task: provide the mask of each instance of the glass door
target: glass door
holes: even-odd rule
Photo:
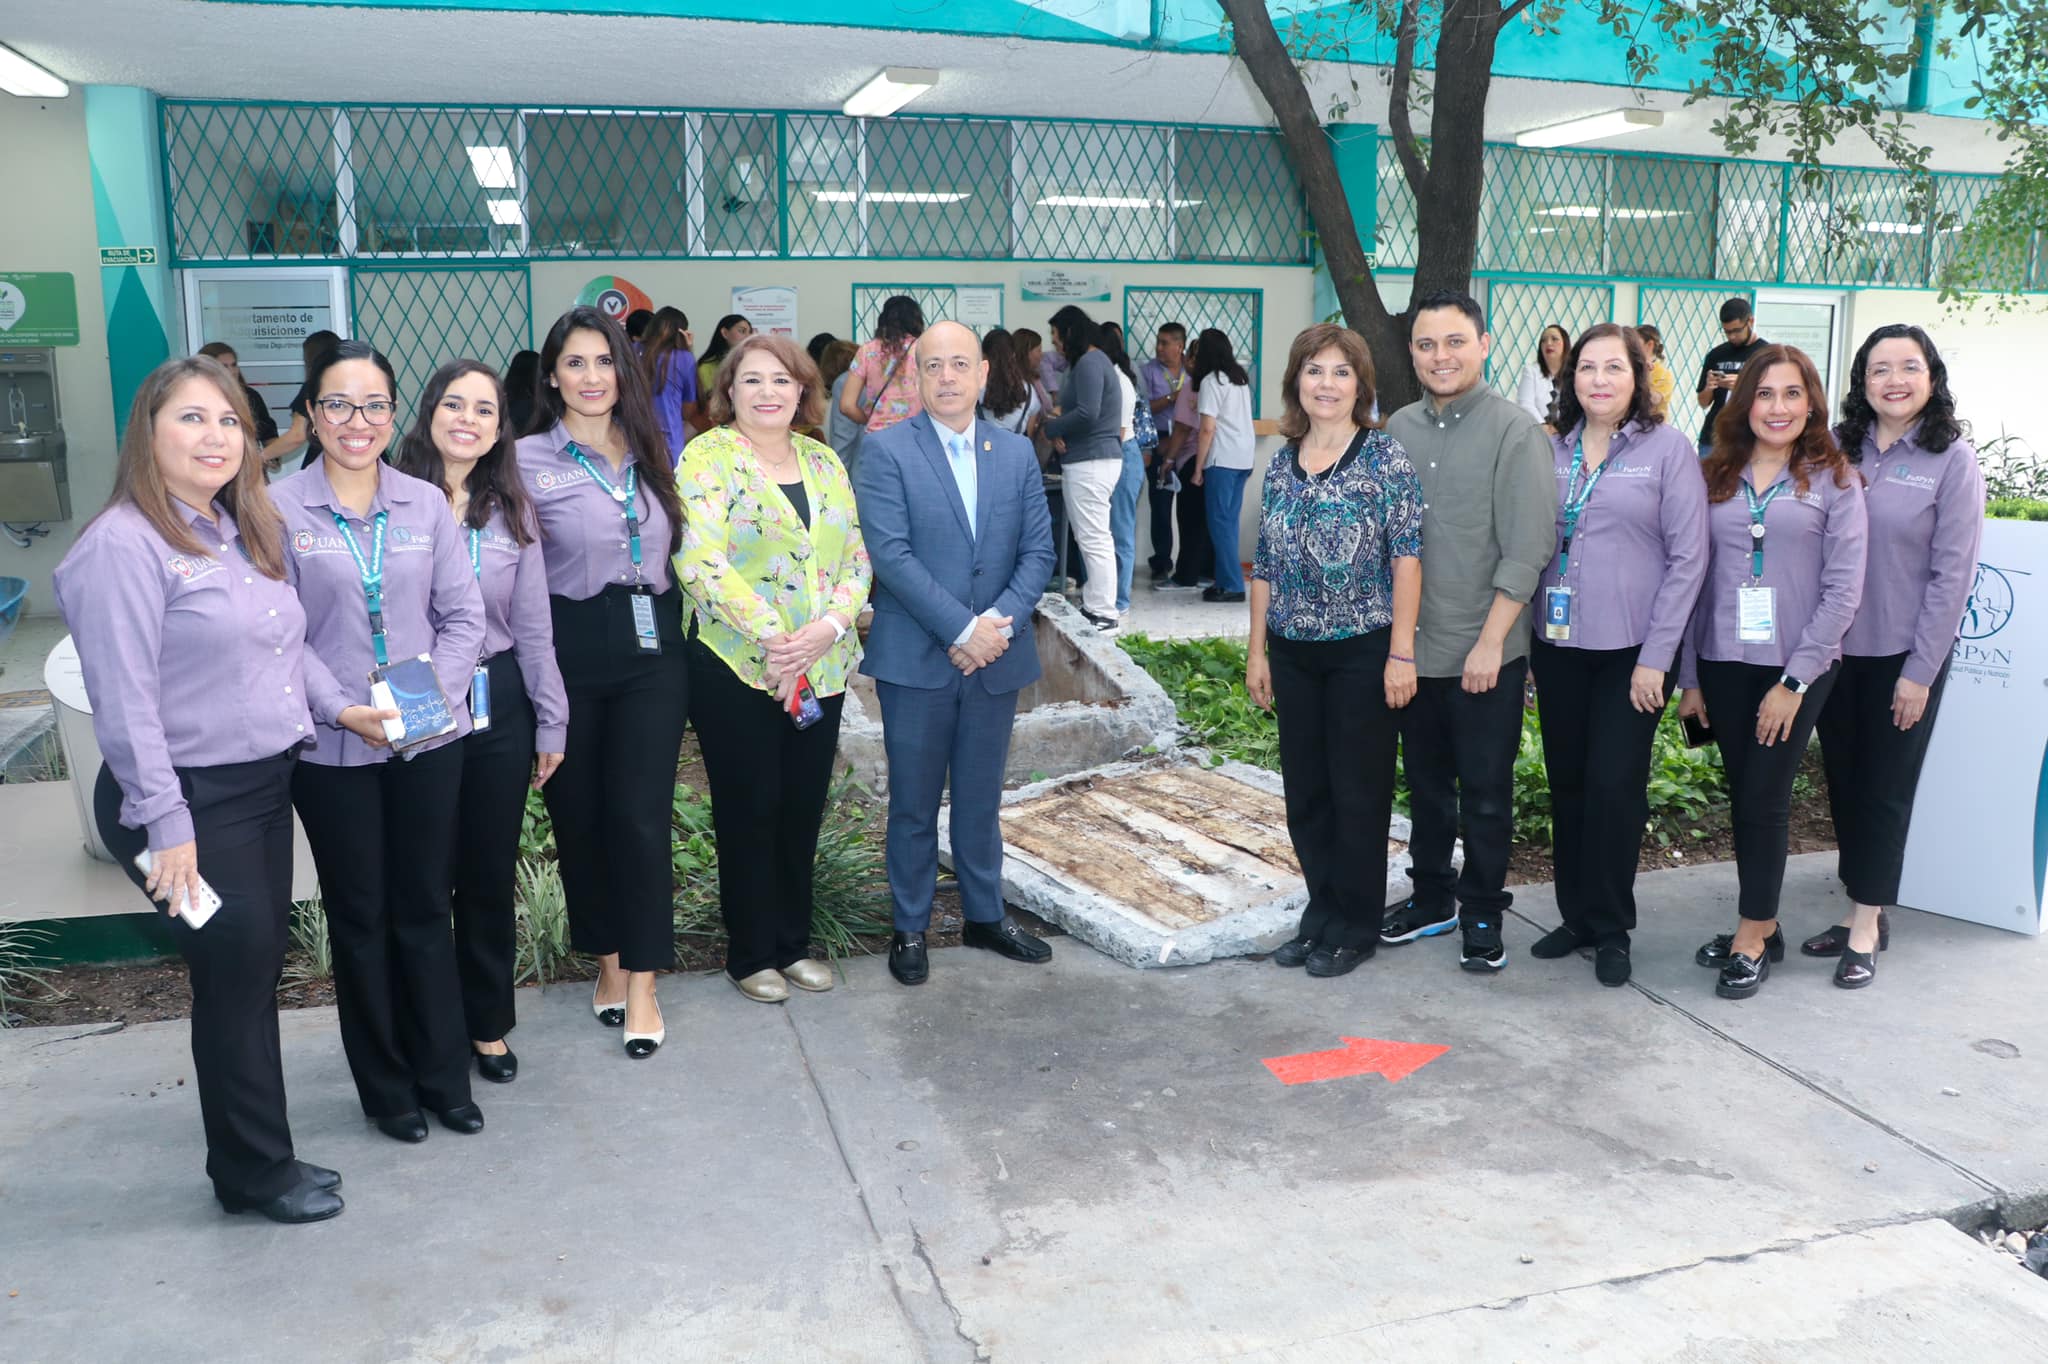
[[[281,431],[290,425],[289,403],[304,380],[301,344],[307,334],[325,329],[345,338],[351,335],[347,268],[343,267],[192,268],[183,271],[186,335],[194,353],[203,344],[220,341],[234,348],[242,374],[273,414]]]
[[[1832,410],[1840,385],[1840,374],[1847,357],[1843,355],[1841,331],[1845,314],[1844,297],[1841,293],[1806,290],[1775,291],[1759,290],[1755,299],[1756,335],[1770,342],[1795,346],[1810,356],[1822,378]]]

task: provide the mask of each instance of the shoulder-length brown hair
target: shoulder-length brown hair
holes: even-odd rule
[[[163,538],[177,549],[196,556],[216,557],[217,546],[203,543],[173,506],[154,453],[156,420],[177,387],[190,378],[204,379],[215,387],[232,410],[244,437],[243,459],[235,476],[215,494],[214,501],[231,515],[250,562],[266,577],[281,580],[285,577],[282,517],[269,497],[261,445],[256,438],[244,391],[218,361],[206,355],[168,360],[149,374],[136,392],[118,454],[113,490],[106,507],[131,503]]]
[[[1299,373],[1307,362],[1322,351],[1333,348],[1340,351],[1358,379],[1358,388],[1352,415],[1353,422],[1361,428],[1374,427],[1373,410],[1376,398],[1376,376],[1369,350],[1362,336],[1350,329],[1329,323],[1319,323],[1309,327],[1297,335],[1290,348],[1282,384],[1283,411],[1278,428],[1287,439],[1298,441],[1307,435],[1311,423],[1298,395]]]
[[[502,509],[512,537],[520,547],[533,542],[533,513],[520,476],[504,381],[494,368],[473,359],[456,359],[443,364],[428,380],[412,425],[397,443],[393,464],[400,470],[443,489],[446,465],[432,437],[433,417],[454,382],[471,374],[481,375],[491,382],[499,428],[495,442],[472,466],[464,485],[469,496],[463,525],[472,529],[485,529],[494,514]]]
[[[1835,441],[1827,420],[1827,401],[1817,369],[1807,353],[1790,345],[1774,344],[1761,349],[1744,364],[1737,385],[1715,423],[1712,450],[1702,464],[1710,502],[1719,503],[1733,496],[1757,443],[1749,420],[1758,389],[1771,368],[1785,363],[1797,366],[1806,395],[1808,413],[1806,425],[1793,443],[1788,465],[1798,494],[1807,492],[1813,472],[1832,470],[1836,487],[1849,487],[1850,465]]]
[[[777,335],[755,333],[743,339],[724,356],[712,381],[706,401],[706,419],[713,426],[731,425],[736,418],[732,392],[739,364],[748,354],[767,351],[802,388],[797,409],[792,421],[792,428],[815,427],[822,423],[825,413],[820,373],[806,352],[791,339]]]
[[[1619,425],[1639,424],[1647,428],[1662,422],[1665,416],[1656,408],[1656,396],[1650,384],[1650,365],[1647,347],[1635,329],[1609,322],[1590,327],[1568,348],[1563,369],[1556,381],[1556,393],[1552,411],[1552,425],[1559,434],[1569,433],[1584,420],[1584,411],[1576,392],[1576,373],[1584,350],[1589,343],[1602,339],[1619,339],[1623,345],[1631,370],[1633,387],[1628,410]]]

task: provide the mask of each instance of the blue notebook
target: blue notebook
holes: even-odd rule
[[[399,710],[402,732],[389,740],[392,751],[402,753],[421,744],[453,732],[457,727],[457,720],[443,692],[429,655],[423,654],[414,658],[402,659],[384,668],[374,669],[370,675],[373,686],[381,684],[389,690],[392,708]]]

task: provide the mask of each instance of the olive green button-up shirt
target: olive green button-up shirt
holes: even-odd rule
[[[1422,528],[1422,594],[1416,644],[1417,674],[1427,677],[1458,677],[1498,593],[1527,604],[1556,548],[1557,494],[1550,441],[1534,418],[1483,383],[1440,407],[1431,396],[1398,410],[1385,428],[1408,454],[1421,483],[1425,501]],[[1530,612],[1524,608],[1504,643],[1503,663],[1526,656],[1531,640]]]

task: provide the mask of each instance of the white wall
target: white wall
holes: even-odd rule
[[[2037,455],[2048,456],[2048,411],[2043,402],[2043,357],[2048,355],[2048,298],[2030,297],[2014,312],[2000,313],[1986,306],[1960,311],[1948,309],[1933,291],[1884,291],[1852,292],[1845,341],[1849,356],[1872,329],[1892,322],[1921,325],[1934,340],[1948,366],[1959,413],[1981,443],[2006,431],[2022,437]]]
[[[0,144],[5,210],[0,212],[0,270],[69,272],[75,278],[81,344],[57,349],[60,398],[67,441],[72,520],[56,524],[27,551],[0,539],[0,573],[30,579],[28,610],[35,614],[55,614],[56,606],[49,585],[51,574],[83,524],[99,509],[110,493],[115,462],[115,439],[105,320],[81,90],[62,100],[0,96]]]

